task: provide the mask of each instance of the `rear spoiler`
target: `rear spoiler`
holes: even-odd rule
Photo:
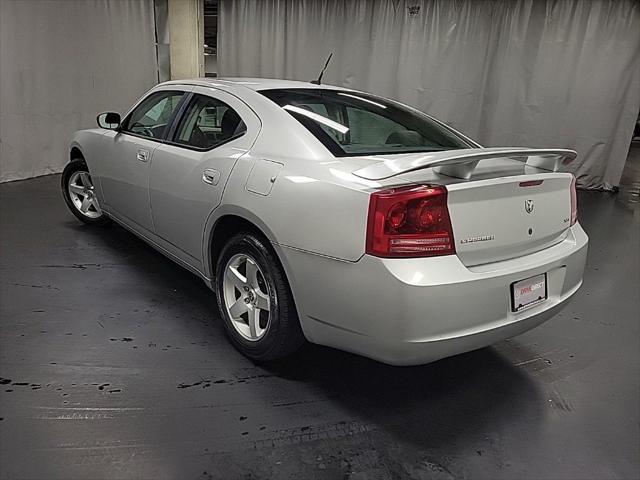
[[[393,160],[388,159],[352,172],[357,176],[369,180],[381,180],[412,171],[428,168],[432,168],[439,174],[462,179],[469,179],[478,163],[483,160],[501,158],[507,158],[520,161],[530,166],[553,172],[559,171],[562,166],[571,163],[577,156],[576,151],[565,149],[545,149],[503,148],[485,148],[463,149],[425,153],[407,155]]]

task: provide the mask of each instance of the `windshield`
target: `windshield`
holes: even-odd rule
[[[285,109],[302,124],[336,156],[341,157],[347,156],[439,151],[472,147],[469,143],[454,132],[439,124],[425,115],[378,97],[358,92],[308,88],[310,89],[276,89],[259,91],[264,95]]]

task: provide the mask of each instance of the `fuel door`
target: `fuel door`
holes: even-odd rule
[[[270,194],[278,176],[284,165],[281,163],[263,159],[258,159],[255,163],[249,175],[246,186],[246,189],[251,192],[261,195],[266,196]]]

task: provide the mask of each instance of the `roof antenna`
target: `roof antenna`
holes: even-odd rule
[[[323,75],[332,57],[333,53],[330,53],[330,54],[327,59],[323,69],[322,70],[317,80],[312,80],[311,83],[314,84],[320,85],[322,80]]]

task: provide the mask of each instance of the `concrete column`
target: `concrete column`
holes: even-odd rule
[[[204,10],[203,0],[168,0],[168,16],[170,40],[171,79],[181,79],[199,77],[204,77],[204,56],[203,52],[204,32]]]

